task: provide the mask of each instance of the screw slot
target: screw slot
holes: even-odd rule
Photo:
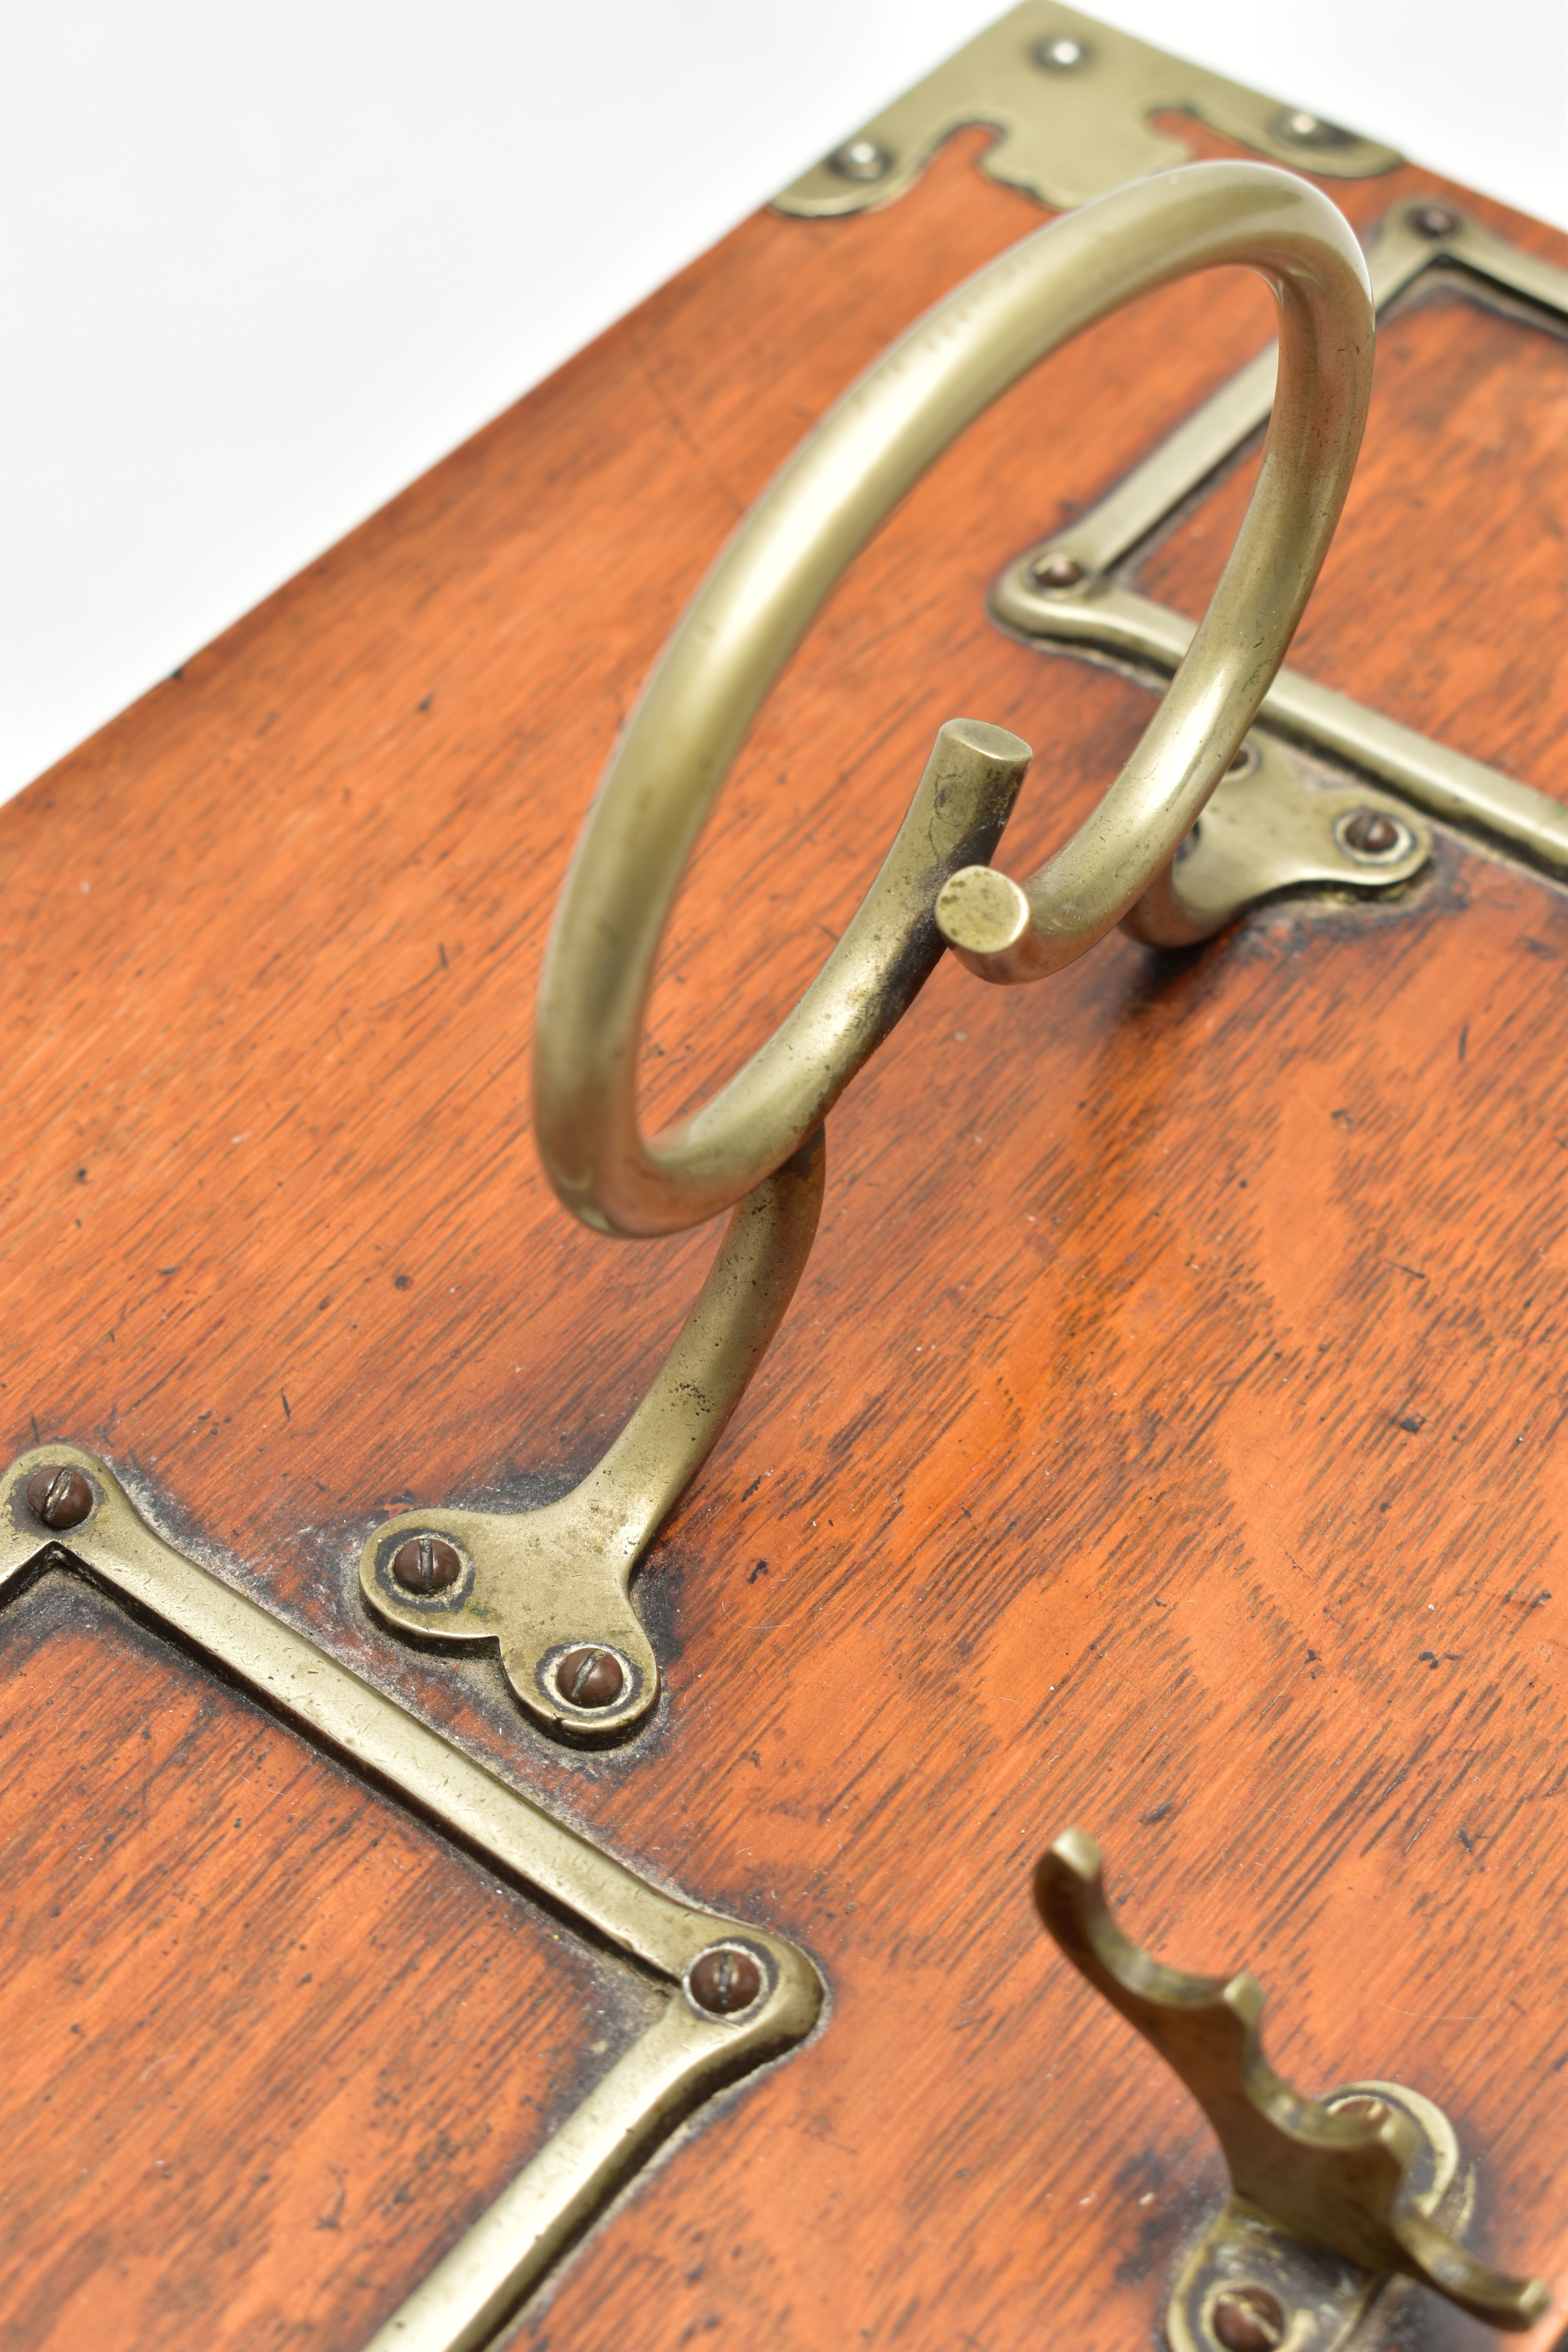
[[[1396,860],[1409,849],[1411,838],[1406,828],[1384,811],[1364,806],[1341,818],[1334,828],[1340,846],[1361,863],[1388,864]]]
[[[1224,2292],[1216,2298],[1209,2315],[1210,2331],[1226,2352],[1273,2352],[1283,2342],[1286,2330],[1284,2311],[1277,2298],[1265,2289],[1249,2287]]]
[[[1322,151],[1341,149],[1355,143],[1355,135],[1306,110],[1287,108],[1275,115],[1268,126],[1274,136],[1287,145]]]
[[[1043,38],[1035,44],[1032,54],[1036,64],[1043,70],[1056,74],[1068,74],[1083,71],[1095,62],[1096,51],[1091,45],[1069,34]]]
[[[886,176],[892,168],[894,159],[891,152],[863,134],[847,142],[827,157],[827,168],[842,178],[861,183],[874,182]]]
[[[717,1946],[703,1953],[692,1965],[687,1979],[689,1993],[696,2005],[711,2015],[732,2016],[751,2007],[763,1990],[763,1973],[758,1959],[748,1950],[731,1946]]]
[[[1036,587],[1048,591],[1063,591],[1078,585],[1086,576],[1086,566],[1072,556],[1059,555],[1037,558],[1029,567],[1029,579]]]
[[[79,1525],[93,1512],[96,1498],[87,1479],[79,1470],[65,1465],[48,1465],[29,1476],[25,1490],[27,1506],[39,1521],[53,1531],[65,1531]]]
[[[558,1692],[568,1704],[585,1710],[597,1710],[612,1705],[623,1695],[626,1678],[621,1663],[611,1651],[594,1645],[581,1645],[569,1650],[557,1663],[554,1677]]]
[[[405,1540],[393,1553],[389,1565],[393,1579],[406,1591],[425,1598],[445,1591],[456,1583],[463,1571],[460,1555],[449,1542],[426,1532]]]
[[[1394,2112],[1386,2102],[1366,2094],[1356,2095],[1329,2102],[1330,2112],[1370,2123],[1381,2123]]]

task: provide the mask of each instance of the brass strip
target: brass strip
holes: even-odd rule
[[[1568,877],[1568,809],[1539,791],[1286,668],[1281,668],[1260,708],[1258,724],[1375,778],[1390,791],[1455,829],[1486,837],[1550,874]],[[993,597],[997,617],[1024,635],[1083,651],[1115,656],[1163,677],[1173,673],[1192,640],[1194,626],[1184,615],[1114,583],[1093,580],[1049,598],[1030,588],[1020,565],[1005,574]]]
[[[1195,635],[1190,621],[1106,576],[1137,551],[1265,422],[1272,401],[1275,358],[1272,345],[1249,362],[1091,509],[1064,530],[1029,549],[1005,569],[992,593],[992,609],[1001,624],[1025,636],[1125,661],[1163,678],[1175,673]],[[1258,724],[1369,775],[1435,819],[1489,840],[1551,875],[1568,875],[1568,809],[1528,785],[1282,667],[1260,707]],[[1374,299],[1380,309],[1436,266],[1471,275],[1568,320],[1568,273],[1526,254],[1444,205],[1419,199],[1398,207],[1381,226],[1366,255]]]
[[[1152,125],[1154,112],[1186,112],[1274,162],[1330,177],[1360,178],[1390,170],[1401,160],[1394,151],[1175,57],[1055,0],[1024,0],[784,190],[774,202],[780,212],[807,217],[845,215],[889,204],[908,192],[941,145],[964,124],[987,124],[999,134],[979,165],[994,181],[1024,190],[1052,209],[1073,207],[1131,180],[1175,166],[1191,152],[1181,140]]]
[[[709,2093],[800,2040],[816,2022],[824,1988],[809,1959],[786,1940],[700,1910],[646,1881],[555,1819],[325,1652],[157,1536],[98,1457],[66,1444],[27,1453],[0,1478],[0,1601],[49,1559],[77,1563],[371,1779],[403,1796],[420,1815],[668,1983],[670,2003],[373,2340],[377,2352],[476,2352],[514,2312],[551,2263],[679,2117]],[[728,2016],[701,2008],[687,1990],[694,1963],[715,1947],[740,1947],[756,1959],[762,1987],[750,2006]],[[38,1522],[26,1498],[27,1479],[46,1465],[79,1471],[92,1494],[88,1516],[61,1534]]]
[[[1029,550],[1021,562],[1025,568],[1055,561],[1102,574],[1128,557],[1268,421],[1274,399],[1278,345],[1271,342],[1197,409],[1110,491],[1068,528]],[[1397,209],[1382,224],[1365,254],[1374,308],[1380,311],[1435,265],[1456,267],[1568,318],[1568,273],[1523,252],[1441,205],[1417,200]]]

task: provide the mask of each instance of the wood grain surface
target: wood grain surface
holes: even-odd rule
[[[121,2352],[200,2344],[216,2326],[236,2344],[358,2343],[426,2270],[458,2215],[474,2220],[658,2007],[632,1973],[586,1952],[524,1903],[103,1601],[55,1572],[0,1615],[0,1666],[5,1695],[0,1756],[7,1795],[3,1911],[11,2037],[0,2102],[0,2344]]]
[[[1037,224],[1029,204],[973,169],[980,134],[955,140],[907,199],[845,222],[747,223],[586,352],[4,812],[7,1358],[0,1378],[13,1444],[57,1433],[100,1449],[173,1538],[214,1547],[235,1579],[612,1847],[697,1898],[778,1927],[814,1954],[832,1990],[808,2046],[691,2126],[588,2240],[515,2339],[539,2352],[695,2344],[1119,2352],[1152,2341],[1183,2235],[1218,2197],[1202,2121],[1156,2060],[1080,1987],[1034,1924],[1035,1855],[1069,1822],[1093,1831],[1126,1926],[1194,1969],[1248,1965],[1269,1985],[1275,2061],[1306,2089],[1382,2073],[1445,2105],[1481,2162],[1476,2239],[1568,2296],[1568,1752],[1563,1711],[1568,908],[1552,889],[1454,842],[1398,906],[1279,907],[1179,959],[1116,939],[1055,982],[993,992],[947,965],[833,1119],[823,1234],[790,1318],[725,1440],[640,1580],[667,1694],[653,1727],[624,1752],[577,1757],[535,1737],[497,1667],[415,1655],[368,1622],[354,1559],[378,1513],[418,1500],[539,1497],[581,1473],[635,1402],[699,1276],[712,1240],[605,1242],[574,1228],[543,1184],[527,1130],[532,992],[552,896],[615,731],[672,621],[746,505],[804,431],[884,344],[956,281]],[[233,2031],[223,1943],[193,1984],[180,2045],[201,2079],[203,2182],[179,2275],[145,2252],[163,2191],[95,2196],[90,2234],[70,2202],[167,1963],[113,1874],[68,1864],[94,1899],[90,1940],[20,1929],[65,1865],[37,1827],[62,1774],[167,1840],[197,1836],[215,1916],[230,1884],[224,1759],[273,1759],[286,1738],[227,1697],[202,1699],[141,1637],[50,1600],[47,1639],[15,1621],[8,1861],[27,1875],[0,2012],[29,2054],[25,2103],[67,2093],[72,2137],[28,2163],[0,2282],[0,2344],[352,2348],[450,2241],[506,2132],[535,2116],[479,2105],[469,2059],[397,2076],[391,2121],[324,2124],[277,2207],[250,2194],[260,2135],[352,2065],[350,2119],[375,2112],[388,1962],[373,1937],[351,1940],[328,2012],[303,2004],[279,1959],[252,1981],[301,2067],[261,2086],[211,2054]],[[1037,748],[1003,863],[1025,866],[1088,811],[1150,709],[1128,679],[1011,642],[985,617],[991,578],[1111,484],[1269,332],[1255,281],[1219,275],[1165,292],[1087,336],[1009,394],[858,560],[776,694],[740,761],[679,908],[649,1053],[653,1104],[668,1112],[709,1087],[793,1001],[873,871],[941,721],[956,712],[1014,727]],[[1568,352],[1539,326],[1451,295],[1420,299],[1390,327],[1352,505],[1295,659],[1321,677],[1559,794]],[[456,1952],[485,1986],[465,2050],[510,2033],[541,2053],[529,2095],[546,2109],[595,1987],[521,1960],[515,2016],[491,2008],[505,1932],[416,1832],[310,1760],[311,1804],[349,1820],[411,2021]],[[1142,582],[1194,608],[1236,499],[1233,483],[1176,530]],[[352,2252],[303,2218],[341,2160],[369,2234]],[[1406,171],[1331,189],[1362,227],[1436,180]],[[1407,2315],[1410,2341],[1455,2352],[1485,2333],[1426,2300]],[[264,1823],[238,1864],[287,1893],[292,1849]],[[100,2072],[68,2041],[89,1949]],[[1488,225],[1561,260],[1566,241],[1475,200]],[[127,2166],[153,2162],[144,2113],[117,2121]],[[169,1754],[151,1798],[142,1723]]]

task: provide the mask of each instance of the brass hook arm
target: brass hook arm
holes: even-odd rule
[[[1449,2237],[1415,2202],[1410,2176],[1419,2144],[1415,2124],[1385,2105],[1380,2113],[1343,2113],[1292,2091],[1267,2063],[1258,2038],[1264,1990],[1247,1972],[1226,1979],[1191,1975],[1161,1963],[1138,1948],[1117,1925],[1104,1895],[1100,1851],[1092,1837],[1074,1829],[1059,1837],[1038,1865],[1035,1895],[1043,1923],[1067,1958],[1165,2059],[1204,2110],[1221,2144],[1237,2196],[1291,2235],[1334,2251],[1372,2272],[1402,2273],[1434,2289],[1473,2316],[1495,2327],[1522,2331],[1543,2316],[1550,2299],[1542,2283],[1500,2273]]]
[[[1227,765],[1275,674],[1326,551],[1356,458],[1370,383],[1373,320],[1364,262],[1340,212],[1305,181],[1263,164],[1205,162],[1139,182],[1052,222],[975,275],[885,354],[814,431],[746,518],[680,622],[640,699],[587,821],[563,891],[540,993],[534,1093],[541,1150],[561,1198],[592,1226],[632,1236],[678,1231],[731,1206],[784,1160],[820,1119],[911,998],[946,939],[983,977],[1013,981],[1056,970],[1100,939],[1155,884]],[[960,431],[1048,352],[1138,295],[1202,268],[1253,267],[1274,285],[1281,305],[1280,374],[1263,467],[1226,570],[1189,653],[1134,755],[1077,837],[1024,887],[992,875],[985,860],[1021,772],[1024,746],[969,721],[943,730],[921,794],[949,801],[950,835],[921,858],[908,823],[871,897],[795,1015],[694,1118],[649,1142],[637,1126],[636,1066],[656,955],[689,856],[727,769],[773,682],[836,580],[889,512]]]
[[[364,1597],[380,1619],[420,1641],[495,1648],[515,1695],[542,1728],[565,1739],[598,1743],[625,1737],[647,1717],[660,1693],[658,1662],[629,1591],[631,1577],[659,1528],[715,1446],[784,1318],[813,1244],[823,1197],[826,1149],[820,1132],[737,1206],[697,1298],[658,1371],[621,1432],[592,1470],[566,1496],[533,1510],[509,1513],[443,1507],[407,1510],[380,1526],[362,1548],[359,1574]],[[449,1554],[450,1580],[422,1589],[401,1580],[396,1562],[421,1539],[437,1542]],[[608,1683],[580,1695],[561,1670],[571,1658],[599,1666]]]

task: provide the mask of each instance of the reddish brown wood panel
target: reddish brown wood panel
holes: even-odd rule
[[[219,2340],[255,2348],[363,2342],[648,2020],[651,1994],[531,1914],[526,1904],[114,1608],[57,1571],[0,1613],[0,1771],[6,1790],[3,1925],[8,2057],[0,2083],[0,2343],[19,2352],[148,2352]]]
[[[521,2340],[583,2352],[691,2344],[1119,2348],[1151,2339],[1171,2252],[1218,2176],[1185,2097],[1054,1958],[1028,1911],[1029,1861],[1070,1820],[1102,1836],[1129,1927],[1183,1966],[1253,1965],[1275,1989],[1272,2050],[1306,2087],[1384,2071],[1444,2101],[1483,2162],[1487,2250],[1568,2281],[1560,1946],[1567,1849],[1561,1570],[1564,902],[1542,884],[1453,845],[1402,908],[1268,912],[1197,958],[1159,960],[1119,939],[1045,988],[993,993],[946,967],[833,1122],[824,1236],[757,1388],[642,1580],[668,1678],[657,1725],[622,1755],[570,1757],[531,1735],[490,1667],[415,1657],[363,1618],[353,1560],[377,1510],[409,1499],[528,1494],[589,1462],[638,1393],[712,1244],[610,1244],[573,1229],[537,1174],[526,1118],[530,1009],[551,899],[614,730],[701,570],[801,431],[903,325],[1039,216],[973,173],[969,137],[888,211],[835,224],[758,217],[1,815],[12,1116],[5,1223],[9,1426],[100,1445],[167,1526],[210,1539],[240,1580],[636,1861],[808,1945],[833,1988],[819,2039],[701,2122],[578,2254]],[[654,1099],[673,1109],[779,1017],[857,900],[942,719],[959,710],[1016,727],[1040,754],[1007,862],[1018,866],[1089,808],[1148,713],[1141,688],[1002,638],[983,599],[1005,558],[1093,499],[1268,334],[1258,284],[1218,278],[1142,303],[1019,386],[942,463],[856,566],[753,734],[680,909],[655,1014]],[[1301,662],[1553,790],[1542,753],[1565,719],[1557,579],[1489,572],[1486,623],[1525,683],[1489,703],[1434,616],[1477,595],[1474,544],[1451,520],[1517,481],[1492,445],[1511,394],[1441,312],[1390,339],[1349,539],[1302,635]],[[1361,224],[1431,181],[1406,172],[1332,191]],[[1206,559],[1194,527],[1146,576],[1189,600]],[[1547,382],[1563,355],[1532,331],[1474,316]],[[1488,221],[1561,257],[1564,241],[1479,204]],[[203,2347],[248,2340],[215,2300]],[[1437,2313],[1429,2347],[1481,2340]]]
[[[1562,747],[1562,713],[1568,701],[1568,646],[1562,628],[1532,625],[1528,616],[1560,609],[1568,565],[1568,350],[1563,321],[1487,308],[1445,273],[1432,273],[1388,316],[1378,335],[1375,402],[1363,459],[1321,583],[1292,648],[1292,666],[1474,757],[1498,764],[1505,742],[1511,771],[1555,797],[1568,796]],[[1142,569],[1141,585],[1162,600],[1200,610],[1216,580],[1257,470],[1249,461],[1170,536]]]

